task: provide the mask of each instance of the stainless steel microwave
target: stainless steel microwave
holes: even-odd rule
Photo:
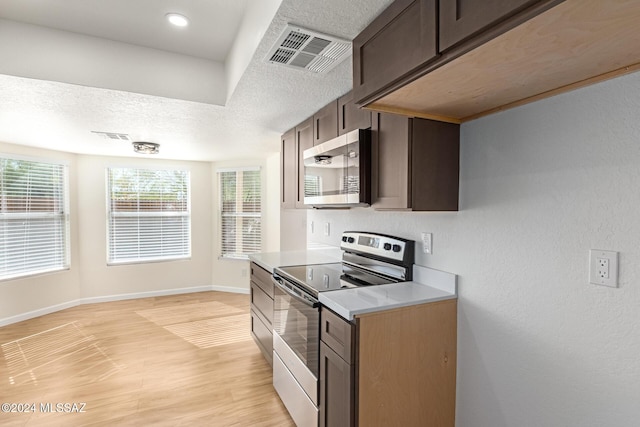
[[[357,129],[303,151],[304,167],[304,204],[320,208],[330,207],[367,206],[371,203],[371,131],[367,129]]]

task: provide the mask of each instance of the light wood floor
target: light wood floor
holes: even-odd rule
[[[294,426],[272,386],[271,369],[249,335],[249,295],[215,292],[204,292],[181,295],[85,305],[0,328],[0,403],[36,404],[36,413],[0,413],[0,426]],[[42,413],[41,404],[86,403],[83,413]]]

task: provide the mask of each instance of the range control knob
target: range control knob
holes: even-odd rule
[[[385,251],[386,250],[391,250],[392,247],[390,243],[385,243],[383,247]]]
[[[394,244],[393,247],[393,252],[400,252],[401,250],[401,246],[397,244]]]
[[[342,236],[342,240],[343,242],[347,242],[347,236]]]
[[[348,237],[348,243],[353,243],[355,242],[355,238],[351,237]]]

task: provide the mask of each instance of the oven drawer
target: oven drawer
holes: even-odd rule
[[[271,328],[265,325],[258,315],[252,310],[250,311],[251,319],[251,333],[254,340],[267,360],[272,365],[273,363],[273,333]]]
[[[325,343],[342,358],[350,364],[353,360],[353,339],[354,341],[353,325],[331,311],[325,307],[321,308],[321,331],[320,338]]]
[[[255,283],[258,286],[268,295],[273,299],[274,295],[274,286],[271,279],[272,274],[255,263],[251,262],[250,266],[251,270],[251,282]]]
[[[255,283],[251,282],[250,287],[250,296],[252,308],[257,311],[264,317],[263,320],[267,326],[271,329],[273,320],[273,299],[266,293]]]
[[[318,426],[318,410],[314,403],[309,398],[296,379],[275,351],[274,353],[273,370],[273,385],[296,425],[301,426]]]

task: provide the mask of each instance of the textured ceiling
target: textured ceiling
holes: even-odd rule
[[[350,40],[389,4],[392,0],[327,0],[320,2],[312,0],[284,0],[238,81],[227,96],[226,105],[222,106],[120,91],[4,75],[0,76],[0,141],[87,154],[132,156],[130,143],[118,141],[114,142],[96,137],[90,131],[102,131],[126,133],[136,140],[147,140],[161,143],[159,158],[211,161],[262,156],[279,150],[279,135],[312,114],[325,104],[350,90],[352,82],[350,57],[324,76],[265,63],[263,58],[287,24],[291,23]],[[256,0],[247,0],[247,8]],[[0,0],[0,11],[5,0]]]
[[[224,61],[232,44],[245,11],[247,0],[211,0],[189,1],[161,0],[39,0],[0,0],[0,17],[10,20],[152,48],[218,61]],[[166,24],[165,15],[172,12],[182,14],[190,18],[190,27],[186,29],[171,26]]]

